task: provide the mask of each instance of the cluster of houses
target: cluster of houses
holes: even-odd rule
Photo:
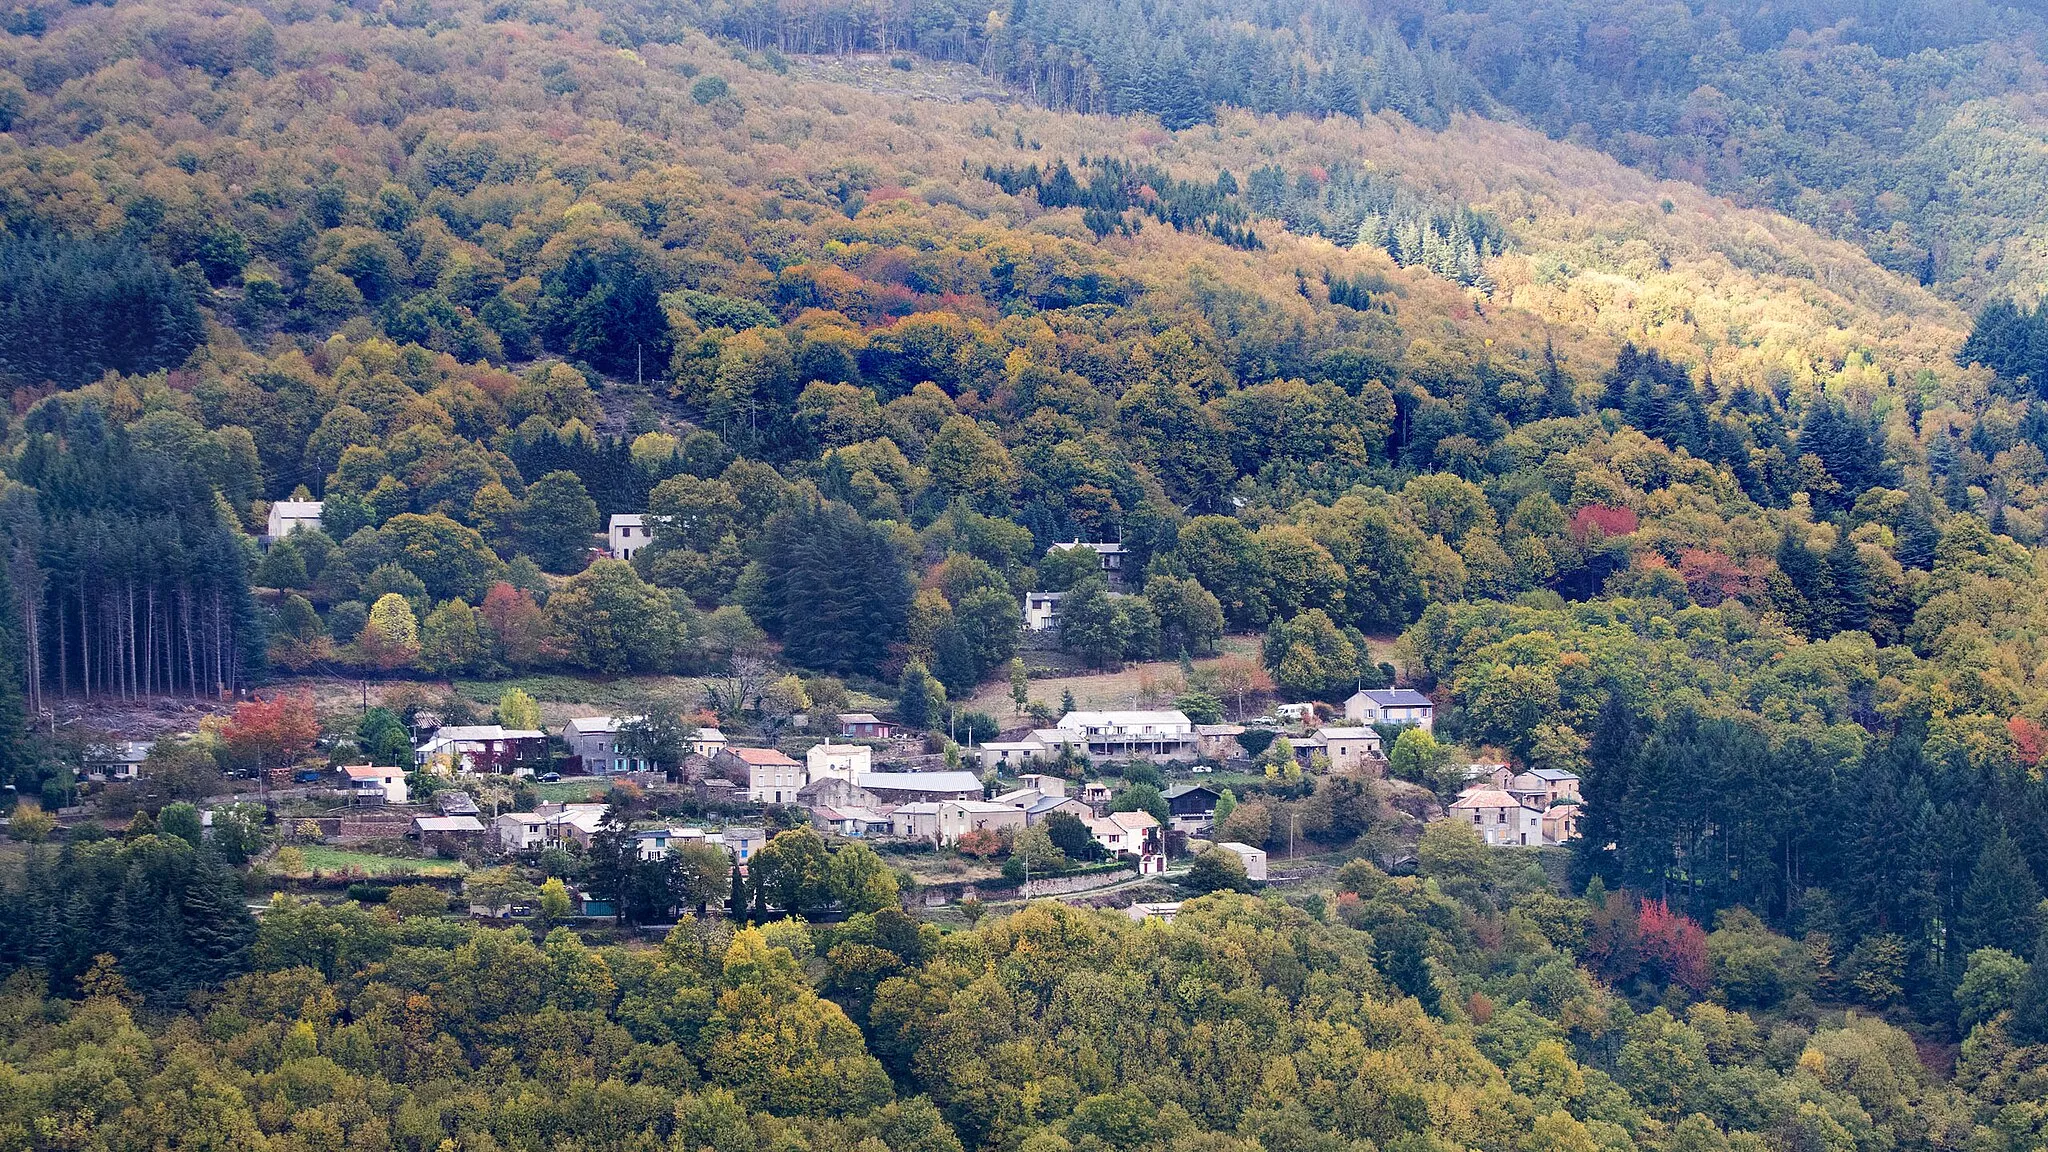
[[[1066,714],[1054,727],[1030,730],[1007,739],[985,742],[973,750],[984,770],[1012,770],[1056,761],[1066,749],[1092,760],[1147,759],[1162,763],[1224,762],[1242,753],[1237,740],[1247,729],[1237,724],[1195,724],[1179,710],[1134,710],[1126,711],[1076,711]],[[1383,740],[1372,724],[1392,723],[1432,730],[1434,709],[1429,697],[1411,689],[1361,689],[1345,702],[1345,724],[1320,727],[1292,742],[1297,756],[1305,766],[1317,754],[1327,756],[1332,767],[1343,771],[1385,759]]]
[[[1515,774],[1507,765],[1471,765],[1472,782],[1447,809],[1447,818],[1469,823],[1486,844],[1500,846],[1560,845],[1579,836],[1581,778],[1567,770],[1531,769]]]

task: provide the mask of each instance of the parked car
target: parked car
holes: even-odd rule
[[[536,780],[545,783],[552,783],[561,781],[561,775],[557,772],[550,771],[539,775]]]

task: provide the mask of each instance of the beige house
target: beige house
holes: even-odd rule
[[[343,771],[349,782],[351,796],[357,803],[381,803],[399,805],[407,803],[407,786],[404,769],[396,767],[364,765],[346,766]]]
[[[1544,844],[1557,845],[1566,843],[1580,836],[1580,820],[1581,808],[1575,804],[1562,804],[1544,810],[1541,817]]]
[[[1323,727],[1317,734],[1334,770],[1342,771],[1370,766],[1375,769],[1384,761],[1383,742],[1378,732],[1369,727]]]
[[[547,816],[549,838],[554,841],[571,840],[586,849],[591,848],[595,838],[605,827],[608,804],[567,804],[560,810]]]
[[[891,812],[891,834],[897,838],[912,839],[937,840],[939,835],[939,826],[938,822],[940,802],[928,801],[898,805]]]
[[[1064,777],[1037,773],[1026,773],[1017,777],[1018,788],[1034,790],[1045,796],[1066,796],[1068,783]]]
[[[748,781],[748,797],[752,802],[781,804],[793,802],[797,793],[807,782],[807,768],[775,748],[726,747],[716,759],[724,765],[744,768]]]
[[[1026,815],[1024,809],[984,800],[949,800],[937,802],[937,838],[941,844],[952,844],[968,833],[979,830],[1020,830],[1026,826]]]
[[[1236,842],[1223,842],[1215,845],[1215,849],[1231,852],[1239,857],[1245,867],[1247,879],[1263,883],[1267,878],[1267,854],[1263,849]]]
[[[728,745],[727,737],[716,727],[704,727],[697,729],[689,743],[691,753],[708,759],[714,757]]]
[[[1530,806],[1506,792],[1489,788],[1476,788],[1468,790],[1447,809],[1447,818],[1469,823],[1486,844],[1498,846],[1539,846],[1544,843],[1541,810]]]
[[[1198,756],[1203,760],[1220,763],[1243,754],[1244,750],[1236,738],[1247,730],[1241,725],[1220,723],[1216,724],[1198,724],[1194,726]]]
[[[1510,778],[1502,790],[1539,808],[1548,808],[1558,803],[1577,804],[1581,802],[1580,779],[1575,773],[1557,769],[1529,769]]]

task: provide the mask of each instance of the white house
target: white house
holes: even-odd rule
[[[651,533],[644,514],[614,514],[608,520],[608,549],[614,558],[629,560],[638,551],[651,543]]]
[[[1215,845],[1216,849],[1230,852],[1238,856],[1244,865],[1248,880],[1263,882],[1267,879],[1267,854],[1263,849],[1237,842],[1223,842]]]
[[[636,857],[643,862],[661,858],[670,852],[687,844],[711,842],[705,831],[699,828],[667,827],[639,831],[634,834]]]
[[[1058,722],[1058,730],[1085,741],[1087,754],[1094,757],[1121,758],[1142,756],[1162,760],[1194,760],[1200,751],[1192,722],[1179,710],[1142,711],[1071,711]]]
[[[692,754],[709,758],[714,757],[729,744],[727,738],[718,728],[705,727],[697,729],[690,741],[690,750]]]
[[[1160,827],[1157,820],[1146,811],[1112,813],[1104,817],[1084,820],[1095,840],[1107,850],[1115,854],[1136,856],[1145,854]]]
[[[1410,724],[1427,731],[1433,730],[1433,703],[1428,696],[1414,689],[1363,689],[1347,699],[1345,706],[1346,719],[1355,723],[1369,725],[1377,723]]]
[[[322,501],[279,500],[270,506],[267,523],[267,536],[274,541],[283,538],[291,533],[302,529],[317,530],[321,527],[323,505]]]
[[[1468,790],[1449,806],[1446,818],[1469,822],[1485,843],[1498,846],[1536,846],[1544,843],[1541,810],[1526,804],[1506,792],[1489,788],[1474,788]]]
[[[1025,594],[1023,612],[1023,627],[1028,631],[1048,631],[1056,625],[1058,606],[1064,593],[1053,591],[1033,591]]]
[[[1106,543],[1084,542],[1077,539],[1063,544],[1055,544],[1048,548],[1048,555],[1054,551],[1073,549],[1088,549],[1096,554],[1101,570],[1107,573],[1117,573],[1121,571],[1126,550],[1121,543]]]
[[[509,851],[531,851],[544,847],[548,841],[548,817],[532,812],[503,813],[493,820],[492,827],[502,846]]]
[[[351,795],[357,802],[384,803],[400,805],[407,803],[407,788],[404,769],[396,767],[356,765],[344,767],[343,771],[349,781]]]
[[[498,725],[451,726],[438,728],[429,739],[415,750],[415,765],[422,768],[431,765],[456,768],[466,772],[529,775],[540,769],[548,760],[548,736],[539,730],[508,729]]]
[[[131,741],[89,746],[85,751],[83,761],[84,772],[87,779],[96,781],[107,780],[130,780],[138,777],[141,764],[145,761],[154,745],[153,741]]]
[[[828,741],[806,750],[807,785],[828,778],[842,779],[855,784],[861,774],[872,770],[872,748],[866,745],[852,744],[833,745]]]

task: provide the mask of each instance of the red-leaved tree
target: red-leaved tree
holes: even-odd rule
[[[1572,535],[1581,543],[1588,541],[1596,530],[1601,536],[1609,538],[1629,535],[1636,531],[1639,522],[1637,514],[1630,508],[1588,505],[1580,508],[1573,516],[1571,523]]]
[[[259,772],[288,770],[313,749],[321,732],[311,693],[301,690],[296,692],[275,694],[268,700],[257,698],[239,704],[222,731],[231,751],[237,759],[250,764]]]
[[[2007,721],[2007,730],[2015,748],[2016,756],[2021,763],[2029,768],[2037,766],[2048,751],[2048,732],[2044,732],[2042,726],[2028,717],[2014,716]]]
[[[1685,914],[1672,911],[1663,898],[1654,902],[1644,899],[1639,902],[1637,920],[1639,943],[1646,966],[1657,972],[1667,981],[1679,984],[1695,993],[1705,992],[1710,983],[1705,934],[1702,926]]]

